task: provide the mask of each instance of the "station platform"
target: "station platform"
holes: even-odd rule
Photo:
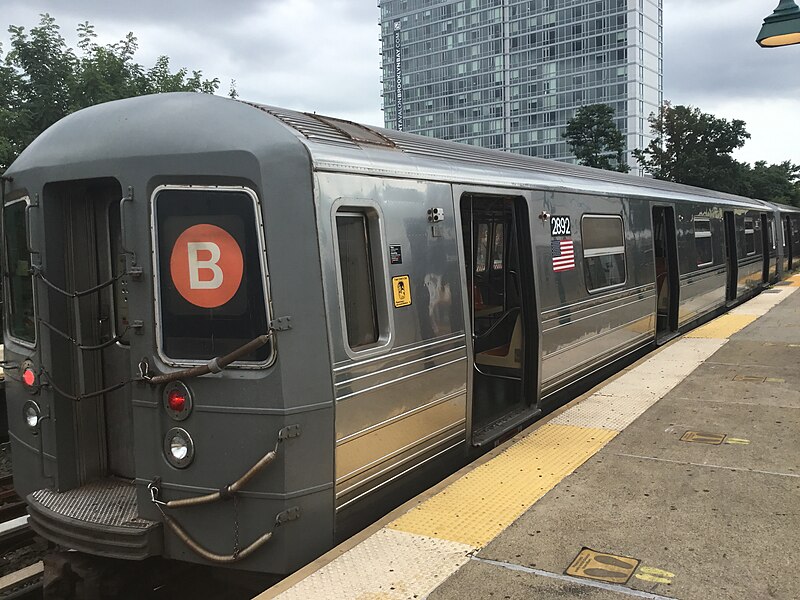
[[[543,420],[258,597],[258,599],[434,599],[511,598],[621,600],[628,598],[800,598],[800,572],[793,558],[800,543],[800,293],[800,275],[795,275],[728,313],[667,344]]]

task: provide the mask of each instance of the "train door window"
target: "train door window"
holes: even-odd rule
[[[756,254],[755,241],[755,237],[754,222],[752,218],[746,217],[744,221],[745,233],[745,241],[746,255],[748,256]]]
[[[616,215],[584,215],[582,222],[583,257],[585,278],[588,291],[592,292],[624,284],[626,280],[626,271],[623,219]]]
[[[494,237],[492,253],[492,269],[495,271],[502,271],[504,262],[504,223],[496,223],[494,229]]]
[[[336,223],[341,290],[343,301],[347,343],[352,350],[358,350],[376,343],[379,338],[378,315],[372,254],[372,246],[367,215],[363,212],[339,211],[336,215]]]
[[[771,216],[768,222],[769,236],[771,243],[771,247],[774,252],[777,247],[777,241],[776,236],[774,219]]]
[[[160,342],[162,355],[179,363],[203,361],[228,354],[270,330],[267,310],[266,279],[260,211],[256,195],[246,188],[163,186],[154,192],[154,233],[156,237]],[[272,344],[265,344],[241,359],[240,363],[267,363],[272,357]]]
[[[489,237],[489,225],[485,223],[481,223],[478,227],[478,234],[476,244],[476,262],[475,271],[481,273],[486,271],[486,265],[489,253],[488,251]]]
[[[707,266],[713,264],[713,247],[710,220],[706,218],[694,217],[694,232],[697,261],[697,266]]]
[[[27,229],[25,213],[29,200],[27,196],[5,204],[4,222],[6,247],[7,291],[6,321],[9,334],[18,340],[32,344],[35,343],[35,321],[33,283],[31,273],[30,254],[27,247]]]

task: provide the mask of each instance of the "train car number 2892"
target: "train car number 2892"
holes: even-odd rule
[[[571,235],[571,224],[569,216],[551,216],[551,236],[558,236]]]

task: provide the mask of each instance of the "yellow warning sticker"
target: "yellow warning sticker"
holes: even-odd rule
[[[600,552],[584,547],[566,570],[565,574],[578,577],[618,584],[626,584],[639,565],[640,561],[633,558],[614,555]]]
[[[713,445],[719,445],[726,439],[726,434],[709,433],[696,431],[686,431],[680,439],[680,441],[706,444]]]
[[[412,305],[412,303],[409,276],[407,275],[392,277],[392,282],[394,298],[394,304],[396,308]]]

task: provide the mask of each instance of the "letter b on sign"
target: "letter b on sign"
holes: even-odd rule
[[[243,259],[241,250],[235,239],[225,230],[217,226],[209,224],[199,224],[188,228],[176,239],[170,259],[170,272],[172,280],[181,296],[193,305],[205,308],[214,308],[224,305],[235,295],[241,283],[243,272]]]

